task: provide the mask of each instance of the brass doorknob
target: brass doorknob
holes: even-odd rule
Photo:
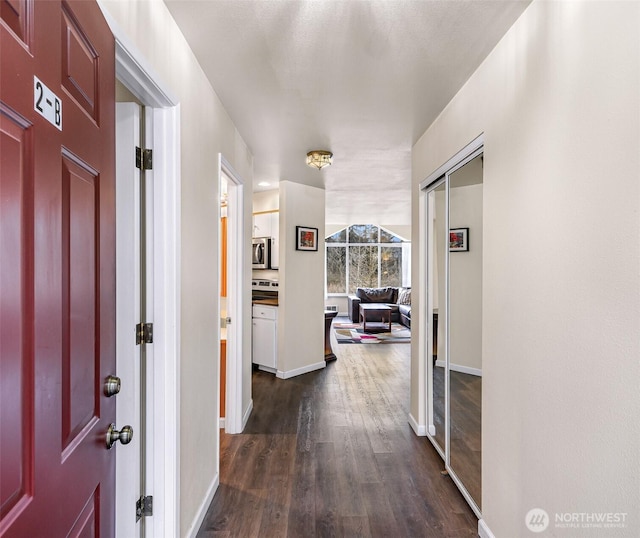
[[[124,445],[130,443],[133,437],[133,430],[131,426],[127,425],[120,430],[119,431],[115,429],[115,424],[111,423],[106,434],[106,445],[107,449],[111,449],[116,442],[119,441]]]

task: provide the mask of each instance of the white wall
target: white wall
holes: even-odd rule
[[[281,264],[279,286],[278,353],[278,371],[287,377],[303,371],[324,367],[324,276],[325,244],[322,232],[325,227],[325,190],[286,181],[280,181],[280,231],[281,247],[280,258]],[[295,246],[295,238],[296,226],[314,227],[318,229],[318,251],[296,251]]]
[[[253,208],[253,212],[275,211],[279,209],[279,189],[273,189],[266,191],[254,192],[252,198]]]
[[[199,508],[215,480],[219,450],[216,439],[217,433],[218,402],[216,396],[219,349],[217,341],[218,313],[218,244],[210,238],[219,238],[217,156],[220,151],[246,182],[244,206],[247,253],[244,258],[250,260],[252,159],[247,148],[162,1],[124,2],[106,0],[100,3],[111,15],[145,57],[149,64],[180,100],[182,213],[181,230],[181,314],[180,463],[180,522],[181,536],[185,535],[193,524]],[[243,356],[250,362],[250,315],[243,323]],[[250,312],[250,265],[243,276],[247,290],[244,305]],[[250,378],[243,380],[243,394],[244,408],[250,404]],[[244,377],[250,376],[250,363],[245,370]]]
[[[547,535],[567,537],[639,536],[640,476],[638,452],[640,433],[638,383],[640,376],[640,98],[640,4],[636,2],[535,2],[530,6],[418,142],[413,149],[413,181],[416,185],[473,139],[484,131],[484,182],[482,512],[486,523],[496,537],[530,536],[524,524],[525,514],[534,507],[544,508],[554,521],[556,513],[626,512],[626,529],[555,529],[553,520]],[[418,346],[412,348],[412,386],[411,414],[422,417],[424,376]],[[413,246],[424,250],[425,237],[418,225],[422,202],[417,194],[413,200]],[[414,275],[422,262],[423,252],[414,258]]]

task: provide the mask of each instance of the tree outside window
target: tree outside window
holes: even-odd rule
[[[408,273],[410,262],[410,243],[384,229],[374,225],[352,225],[326,238],[326,258],[327,294],[344,295],[355,292],[357,287],[409,286]]]

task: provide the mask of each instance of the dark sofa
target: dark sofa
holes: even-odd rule
[[[383,288],[357,288],[355,295],[348,295],[348,312],[350,320],[355,323],[359,323],[359,307],[361,303],[379,303],[387,305],[391,308],[391,322],[398,322],[410,329],[411,323],[411,288],[385,287]],[[380,321],[373,318],[372,321]]]

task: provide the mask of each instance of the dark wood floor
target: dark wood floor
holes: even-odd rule
[[[374,537],[461,537],[477,535],[477,520],[451,480],[440,474],[444,463],[426,438],[416,437],[408,424],[410,346],[406,344],[368,345],[333,345],[339,360],[328,364],[326,369],[287,380],[276,379],[272,374],[254,371],[253,386],[254,410],[244,432],[238,435],[221,435],[221,461],[220,484],[197,537],[311,537],[315,536]]]

